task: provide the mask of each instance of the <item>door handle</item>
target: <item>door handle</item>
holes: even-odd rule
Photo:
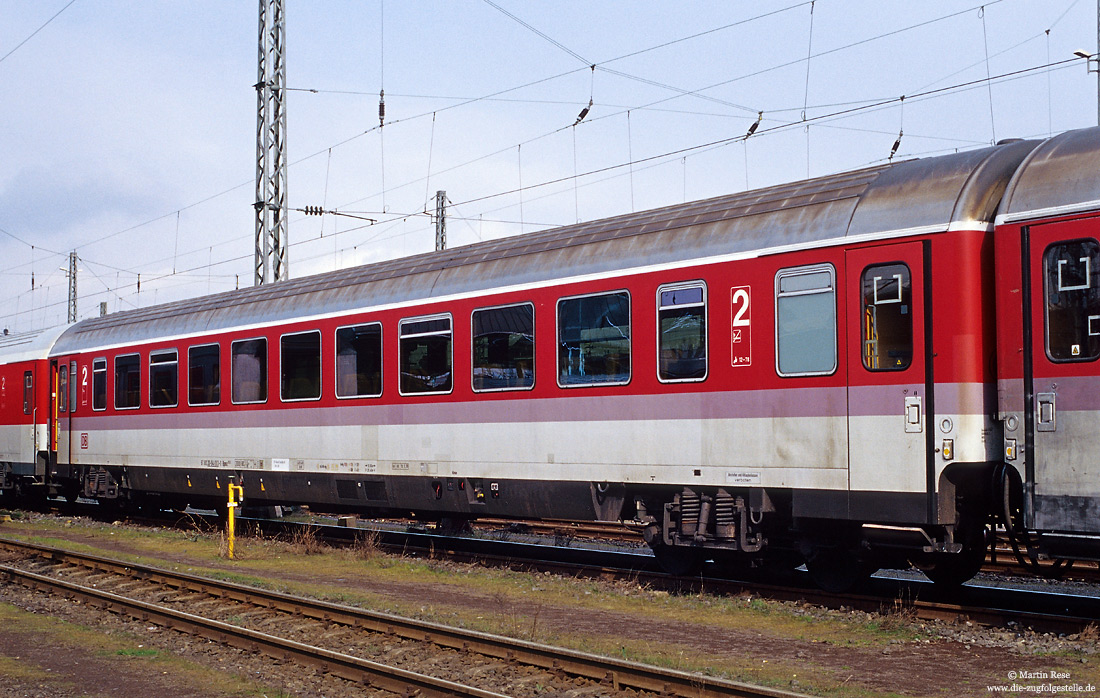
[[[905,397],[904,403],[905,407],[905,433],[918,433],[922,432],[922,410],[921,397],[917,396]]]
[[[1037,431],[1052,432],[1056,430],[1056,393],[1038,393],[1036,397],[1037,422],[1036,427]]]

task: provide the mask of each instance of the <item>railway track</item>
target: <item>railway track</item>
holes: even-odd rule
[[[188,574],[1,538],[0,552],[8,560],[0,566],[0,578],[35,589],[80,599],[93,606],[250,651],[261,651],[281,660],[292,660],[319,671],[402,695],[494,697],[507,694],[509,676],[523,684],[538,680],[548,686],[575,681],[589,682],[600,695],[652,695],[700,697],[793,698],[799,694],[762,688],[702,675],[658,668],[304,598]],[[440,678],[421,672],[421,662],[407,667],[368,659],[346,648],[376,648],[378,644],[399,645],[394,655],[431,658],[430,664],[464,676],[459,680]],[[460,671],[488,664],[497,665],[493,672]],[[322,645],[313,645],[302,638],[322,638]]]

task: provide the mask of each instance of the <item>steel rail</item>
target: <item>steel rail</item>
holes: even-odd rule
[[[467,696],[471,698],[508,698],[502,694],[467,686],[286,639],[249,629],[129,598],[94,588],[18,569],[9,565],[0,564],[0,576],[7,581],[15,581],[34,589],[60,592],[70,598],[81,597],[92,606],[118,613],[125,613],[146,622],[156,622],[167,628],[191,633],[217,642],[253,652],[260,651],[282,660],[294,660],[348,680],[403,695],[444,696]]]
[[[181,589],[259,605],[268,608],[327,622],[339,623],[353,628],[475,653],[605,683],[617,690],[624,688],[695,698],[797,698],[803,694],[760,687],[698,674],[667,669],[484,633],[286,594],[279,593],[235,583],[26,542],[0,538],[0,548],[18,551],[32,551],[38,556],[115,574],[121,574]]]

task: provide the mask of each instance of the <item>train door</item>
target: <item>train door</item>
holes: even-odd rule
[[[1096,427],[1100,418],[1100,259],[1100,218],[1029,226],[1024,230],[1026,259],[1024,265],[1025,320],[1024,363],[1024,456],[1026,482],[1033,486],[1028,493],[1035,527],[1042,530],[1094,531],[1100,516],[1100,432]]]
[[[927,242],[908,242],[847,251],[845,261],[847,317],[848,404],[850,516],[863,521],[934,521],[935,480],[928,439],[928,424],[934,409],[926,331],[930,324],[927,288]]]

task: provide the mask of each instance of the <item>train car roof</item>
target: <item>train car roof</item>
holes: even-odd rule
[[[17,333],[5,333],[0,336],[0,364],[6,364],[23,361],[46,359],[59,336],[66,330],[68,326],[63,326],[40,330]]]
[[[1033,150],[1017,170],[1007,189],[996,222],[1000,224],[1034,218],[1075,213],[1100,208],[1100,129],[1095,127],[1062,133],[1047,140]]]
[[[910,160],[480,243],[266,285],[138,309],[81,321],[64,332],[54,351],[58,354],[343,312],[590,275],[611,274],[637,268],[734,255],[767,254],[793,248],[838,243],[854,236],[895,236],[990,226],[1010,175],[1038,142],[1024,141],[944,156]]]

